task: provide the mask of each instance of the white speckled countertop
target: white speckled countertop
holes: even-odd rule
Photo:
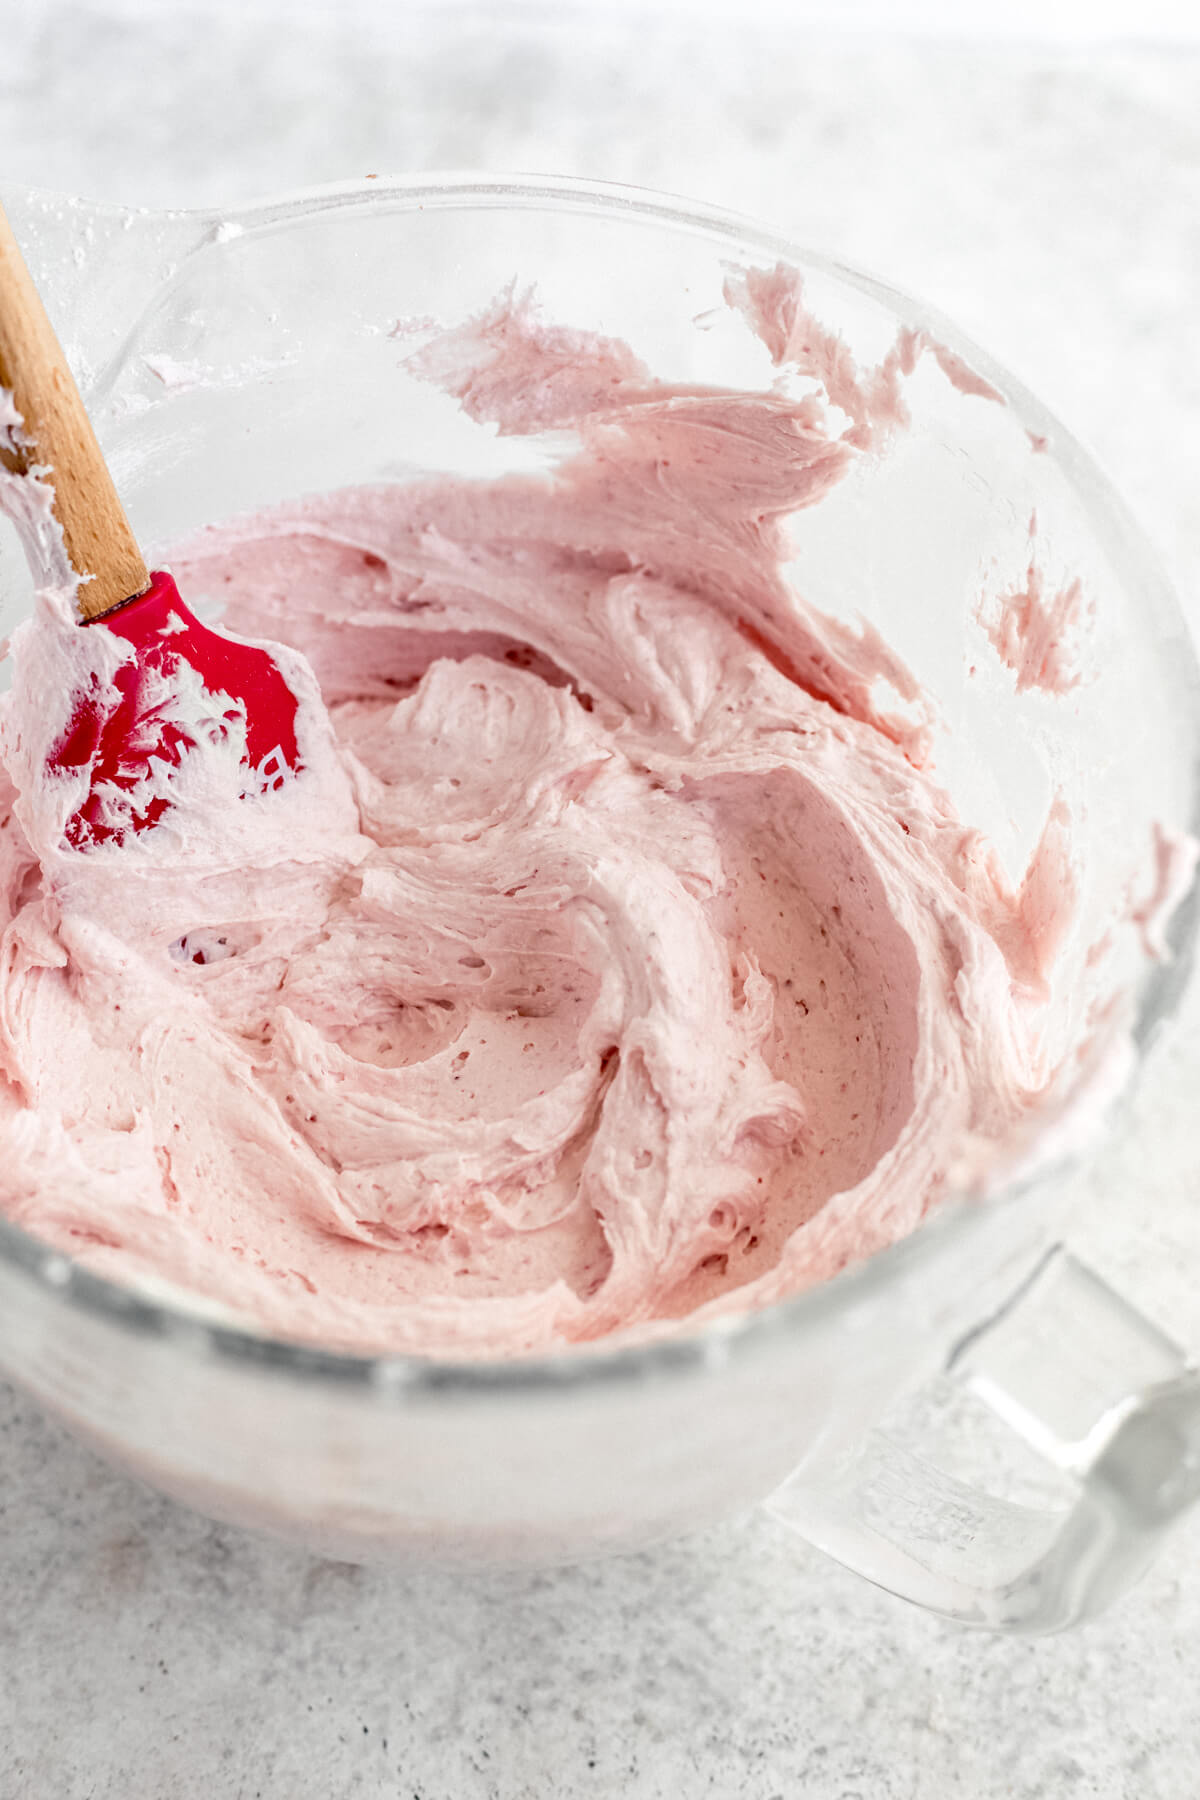
[[[206,1523],[116,1474],[0,1385],[0,1800],[691,1800],[920,1800],[1193,1799],[1200,1762],[1200,1516],[1193,1516],[1133,1596],[1085,1631],[1037,1643],[962,1635],[874,1591],[757,1517],[653,1553],[587,1569],[488,1579],[366,1572],[305,1557]],[[304,4],[61,0],[53,7],[6,8],[0,62],[0,168],[3,178],[153,205],[217,203],[356,174],[454,166],[567,172],[637,181],[736,206],[929,297],[1021,374],[1097,453],[1140,516],[1197,619],[1200,599],[1200,55],[1184,46],[1070,48],[811,33],[794,24],[755,24],[755,6],[663,11],[516,8],[505,23],[471,9]],[[1155,1054],[1128,1132],[1082,1189],[1074,1246],[1200,1353],[1200,997]]]

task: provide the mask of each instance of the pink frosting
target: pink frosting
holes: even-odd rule
[[[579,450],[553,474],[380,486],[308,498],[201,532],[170,558],[185,597],[221,600],[229,626],[275,643],[301,699],[302,772],[277,795],[239,799],[236,744],[199,745],[166,775],[164,823],[124,845],[74,851],[62,835],[79,793],[44,767],[79,686],[107,679],[127,648],[113,633],[76,626],[65,594],[49,590],[14,638],[15,683],[0,722],[0,1202],[10,1216],[110,1277],[189,1293],[264,1330],[336,1346],[505,1355],[762,1304],[816,1281],[914,1227],[956,1173],[1010,1137],[1056,1082],[1040,1046],[1053,956],[1073,903],[1066,818],[1057,804],[1026,877],[1014,886],[924,768],[929,718],[910,674],[873,630],[857,632],[806,607],[783,577],[783,518],[829,493],[856,456],[905,424],[903,378],[927,344],[908,333],[880,369],[863,371],[805,315],[796,277],[774,270],[729,292],[776,356],[815,371],[850,424],[837,436],[821,400],[661,385],[623,345],[540,323],[530,299],[513,295],[415,353],[414,368],[506,433],[570,427]],[[967,393],[995,394],[945,354],[940,366]],[[882,680],[905,710],[879,709]]]
[[[1034,514],[1029,523],[1030,555],[1024,578],[998,595],[983,595],[977,614],[986,636],[1003,663],[1015,674],[1017,693],[1035,689],[1057,696],[1065,695],[1083,681],[1083,652],[1092,617],[1080,577],[1074,577],[1051,591],[1036,554],[1037,520]]]

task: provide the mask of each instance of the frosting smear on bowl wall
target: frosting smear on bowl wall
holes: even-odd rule
[[[573,433],[574,450],[550,473],[430,478],[314,495],[211,527],[165,553],[186,592],[221,600],[224,626],[271,643],[299,698],[300,771],[270,794],[246,793],[238,725],[193,695],[169,694],[191,746],[144,777],[165,806],[153,831],[89,843],[72,834],[89,771],[46,773],[77,692],[110,684],[123,641],[76,625],[67,587],[48,587],[10,646],[15,676],[0,721],[0,1210],[101,1273],[149,1289],[183,1290],[259,1329],[337,1347],[502,1357],[620,1332],[643,1338],[799,1291],[910,1231],[963,1174],[979,1174],[1029,1121],[1059,1104],[1075,1073],[1052,1030],[1056,952],[1074,909],[1069,817],[1055,801],[1028,869],[1013,882],[981,833],[956,815],[930,764],[933,717],[910,673],[873,628],[853,629],[808,607],[785,577],[787,517],[816,505],[906,426],[905,384],[922,356],[982,405],[1000,398],[958,358],[914,331],[866,371],[805,310],[798,278],[781,268],[731,281],[727,295],[779,362],[815,377],[811,396],[666,385],[620,344],[543,322],[531,298],[509,291],[486,313],[409,351],[410,367],[504,434]]]

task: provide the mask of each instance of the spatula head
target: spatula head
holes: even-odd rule
[[[146,776],[176,767],[200,734],[244,732],[244,794],[260,794],[281,787],[300,765],[296,734],[297,699],[267,649],[231,638],[202,624],[183,603],[171,575],[157,571],[147,592],[81,629],[109,629],[134,646],[137,655],[119,666],[110,686],[78,695],[71,721],[50,755],[52,768],[89,771],[89,794],[66,824],[65,836],[74,848],[84,850],[153,828],[172,807],[161,782],[148,783]],[[212,705],[206,717],[182,719],[174,698],[185,684],[195,687],[188,670],[196,672]]]

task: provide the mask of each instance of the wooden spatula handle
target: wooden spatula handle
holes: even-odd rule
[[[0,384],[10,390],[32,444],[27,455],[2,453],[7,466],[23,467],[27,461],[51,465],[56,510],[70,562],[79,575],[92,577],[80,585],[79,604],[83,618],[94,619],[149,588],[150,576],[117,493],[74,380],[3,211],[0,206]]]

